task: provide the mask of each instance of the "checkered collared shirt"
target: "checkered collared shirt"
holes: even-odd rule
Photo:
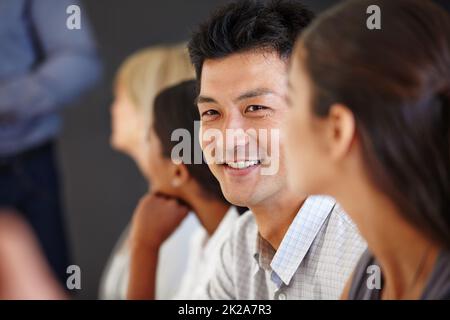
[[[361,255],[366,248],[366,243],[361,237],[355,225],[336,202],[333,198],[322,196],[310,196],[305,202],[290,226],[277,251],[259,235],[257,226],[253,214],[249,211],[238,219],[230,238],[222,247],[220,260],[217,262],[215,275],[208,285],[206,297],[212,299],[338,299],[346,283]]]

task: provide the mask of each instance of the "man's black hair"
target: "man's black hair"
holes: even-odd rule
[[[206,59],[213,59],[222,58],[237,53],[254,50],[269,50],[277,52],[281,58],[288,58],[292,52],[295,41],[300,32],[310,23],[314,16],[313,12],[307,9],[299,0],[273,0],[269,1],[253,0],[239,0],[225,5],[214,12],[210,18],[199,26],[192,36],[188,46],[191,59],[196,71],[197,79],[200,79],[203,64]]]

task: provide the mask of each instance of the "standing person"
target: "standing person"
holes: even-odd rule
[[[22,213],[33,229],[53,271],[65,285],[66,269],[69,263],[69,258],[61,201],[61,193],[55,153],[55,140],[60,130],[61,120],[59,113],[62,107],[93,85],[99,75],[99,63],[86,16],[83,13],[81,29],[69,30],[66,25],[68,6],[79,3],[73,0],[45,0],[37,1],[15,0],[0,1],[0,192],[0,206],[15,208]]]
[[[291,65],[289,98],[292,109],[287,115],[286,133],[288,140],[286,151],[290,171],[289,180],[293,189],[301,193],[323,193],[335,196],[356,223],[369,247],[359,262],[342,297],[356,299],[450,299],[450,15],[430,1],[408,0],[361,0],[346,2],[323,14],[301,37],[294,52]],[[382,13],[381,30],[369,30],[366,26],[366,10],[369,5],[377,5]]]
[[[285,102],[288,62],[296,37],[312,20],[313,14],[297,0],[265,1],[243,0],[230,3],[220,9],[193,34],[189,44],[191,58],[195,67],[200,88],[197,102],[201,118],[202,144],[210,169],[219,181],[224,195],[232,204],[249,207],[250,211],[239,218],[230,238],[223,247],[216,271],[205,293],[205,298],[222,299],[337,299],[365,246],[355,226],[332,198],[323,196],[311,196],[307,193],[299,195],[288,188],[286,167],[283,156],[285,136],[276,136],[283,124],[282,120],[289,108]],[[209,133],[220,133],[213,141],[207,139]],[[236,135],[230,137],[230,130]]]

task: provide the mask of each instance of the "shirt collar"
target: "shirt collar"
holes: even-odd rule
[[[333,209],[336,203],[334,199],[326,196],[310,196],[305,201],[287,231],[277,251],[265,240],[258,234],[255,249],[254,259],[261,268],[275,272],[280,279],[287,285],[288,285],[306,255],[323,224]]]
[[[271,271],[271,267],[270,264],[276,252],[276,250],[272,247],[270,243],[260,236],[259,232],[256,241],[254,258],[257,264],[257,266],[267,271]]]
[[[286,285],[288,285],[310,248],[323,224],[330,214],[336,203],[333,198],[321,196],[309,196],[306,200],[293,221],[282,241],[271,263],[272,269]]]

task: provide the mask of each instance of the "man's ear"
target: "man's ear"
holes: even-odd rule
[[[171,183],[174,188],[178,188],[180,187],[188,181],[190,176],[189,172],[186,166],[182,163],[180,164],[173,164],[172,171],[173,169],[172,174]]]
[[[332,158],[336,160],[341,159],[349,153],[356,134],[356,126],[354,116],[350,109],[344,105],[340,104],[335,104],[331,106],[328,117],[329,137],[330,145],[330,149]]]

